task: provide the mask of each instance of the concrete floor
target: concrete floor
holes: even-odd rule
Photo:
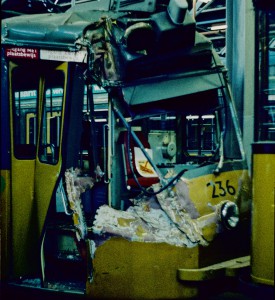
[[[257,285],[251,282],[249,278],[249,274],[244,273],[237,279],[230,281],[210,282],[204,283],[201,289],[201,293],[200,297],[192,300],[264,300],[274,300],[274,286],[269,286]],[[0,282],[0,300],[19,300],[23,299],[32,300],[82,300],[89,299],[80,293],[71,294],[46,290],[36,289],[13,285],[8,285]],[[91,300],[95,300],[93,297]]]
[[[9,288],[1,286],[0,293],[0,300],[19,300],[23,299],[34,300],[81,300],[88,299],[84,295],[80,295],[76,294],[75,295],[67,294],[59,292],[53,292],[37,290],[32,290],[24,288]],[[274,300],[274,289],[272,293],[268,292],[260,291],[256,293],[236,291],[226,291],[210,296],[203,296],[203,295],[199,298],[192,300],[254,300]]]

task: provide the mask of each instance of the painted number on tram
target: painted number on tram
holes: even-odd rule
[[[226,182],[222,181],[209,182],[205,185],[208,187],[212,187],[212,198],[224,197],[225,196],[229,194],[230,195],[235,195],[236,191],[236,190],[233,185],[231,185],[229,180],[224,181]]]

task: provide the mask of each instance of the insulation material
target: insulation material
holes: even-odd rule
[[[85,190],[93,187],[94,183],[94,179],[91,177],[87,177],[81,176],[81,170],[76,168],[76,169],[70,168],[65,173],[65,180],[67,193],[70,207],[73,212],[73,221],[76,228],[76,235],[78,240],[85,239],[87,232],[87,227],[81,201],[81,195]]]
[[[97,211],[92,228],[94,234],[101,235],[108,234],[121,236],[131,241],[167,243],[172,245],[188,247],[190,248],[199,245],[207,246],[217,231],[220,218],[220,208],[221,204],[213,206],[213,213],[201,217],[189,196],[189,192],[188,185],[185,179],[181,178],[173,187],[166,189],[155,196],[140,196],[135,199],[131,199],[132,205],[125,211],[117,210],[107,205],[102,205]],[[91,177],[82,177],[80,169],[70,169],[65,172],[65,179],[69,203],[73,213],[73,219],[76,230],[77,240],[86,239],[87,235],[87,227],[81,201],[81,195],[85,190],[93,187],[95,180]],[[159,183],[152,186],[156,192],[161,188]]]
[[[197,241],[191,241],[188,236],[178,229],[176,225],[172,222],[168,216],[161,208],[154,197],[148,199],[145,198],[137,201],[135,205],[130,207],[125,211],[116,210],[106,205],[101,206],[98,210],[93,226],[93,232],[97,234],[110,233],[115,235],[119,235],[125,238],[133,241],[148,242],[165,242],[174,245],[192,247],[197,245]]]
[[[186,187],[183,180],[179,180],[171,192],[167,189],[157,195],[158,202],[159,202],[161,207],[166,213],[179,230],[186,234],[190,240],[194,243],[198,243],[205,246],[208,244],[203,237],[201,229],[196,219],[192,219],[192,216],[198,217],[198,213],[194,205],[191,201],[186,194]],[[160,184],[155,185],[155,191],[161,187],[156,187]]]
[[[172,245],[188,247],[190,248],[198,245],[207,246],[219,231],[220,221],[220,209],[224,201],[212,207],[213,212],[206,215],[200,216],[194,204],[190,198],[188,186],[186,179],[181,178],[174,187],[163,191],[155,196],[132,199],[133,206],[129,207],[126,211],[122,211],[114,209],[106,205],[100,207],[97,211],[92,229],[95,234],[103,235],[107,233],[114,235],[118,235],[132,241],[153,242],[165,242]],[[153,187],[155,191],[160,190],[160,184],[155,184]]]

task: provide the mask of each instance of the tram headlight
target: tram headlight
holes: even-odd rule
[[[239,211],[238,207],[235,203],[230,201],[226,201],[221,205],[220,212],[220,218],[224,226],[228,229],[232,229],[236,227],[239,221]]]

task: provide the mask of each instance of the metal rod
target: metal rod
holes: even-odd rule
[[[120,119],[123,123],[125,127],[129,130],[134,140],[137,144],[145,156],[149,163],[150,163],[154,170],[157,174],[160,179],[161,182],[165,181],[164,180],[163,176],[158,168],[149,155],[141,142],[137,136],[134,131],[132,131],[128,123],[124,117],[120,112],[114,105],[113,108],[114,112],[118,115]]]

